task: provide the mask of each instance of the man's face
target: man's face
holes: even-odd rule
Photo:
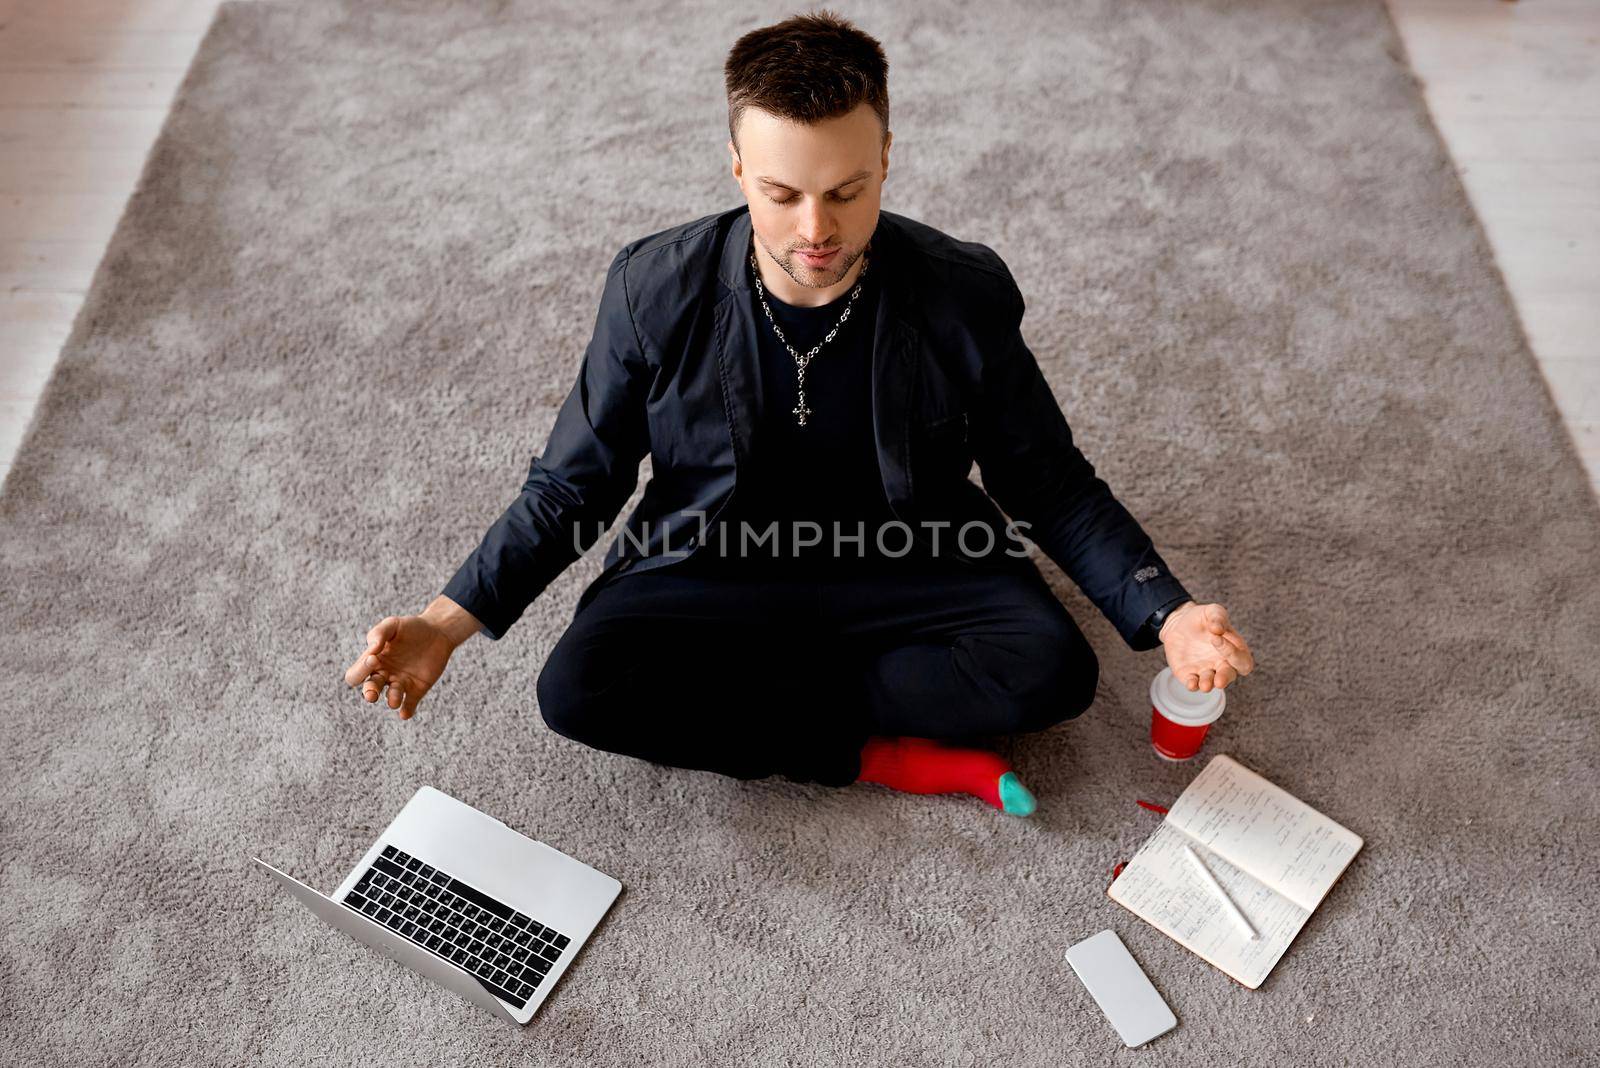
[[[853,283],[862,252],[877,227],[882,183],[887,176],[889,146],[874,110],[864,103],[848,114],[810,126],[788,122],[760,109],[747,108],[739,120],[739,150],[729,141],[733,172],[749,204],[755,240],[799,290],[840,290]],[[808,262],[800,251],[813,249],[836,250],[824,264]]]

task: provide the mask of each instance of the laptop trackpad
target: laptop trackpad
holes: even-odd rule
[[[590,933],[621,890],[618,881],[569,856],[513,830],[504,823],[436,789],[424,785],[410,800],[379,839],[412,854],[512,907],[581,940]]]

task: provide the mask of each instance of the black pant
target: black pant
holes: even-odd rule
[[[982,571],[952,562],[813,576],[701,573],[692,559],[654,570],[617,576],[581,605],[538,676],[536,690],[543,718],[553,731],[591,747],[676,767],[714,771],[746,780],[780,774],[792,780],[840,787],[858,779],[860,750],[869,735],[909,735],[956,740],[1042,730],[1087,710],[1098,681],[1098,658],[1032,562]]]

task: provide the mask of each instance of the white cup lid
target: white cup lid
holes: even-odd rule
[[[1164,667],[1151,683],[1151,699],[1154,706],[1171,721],[1189,726],[1199,726],[1214,722],[1223,712],[1225,705],[1225,691],[1215,687],[1209,692],[1191,691],[1173,675],[1170,667]]]

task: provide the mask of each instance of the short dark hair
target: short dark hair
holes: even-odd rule
[[[729,134],[737,153],[739,149],[736,132],[739,118],[747,107],[756,107],[787,120],[808,124],[848,114],[865,102],[878,114],[886,142],[889,122],[888,62],[881,43],[838,15],[824,8],[747,32],[736,41],[724,64],[729,113]]]

